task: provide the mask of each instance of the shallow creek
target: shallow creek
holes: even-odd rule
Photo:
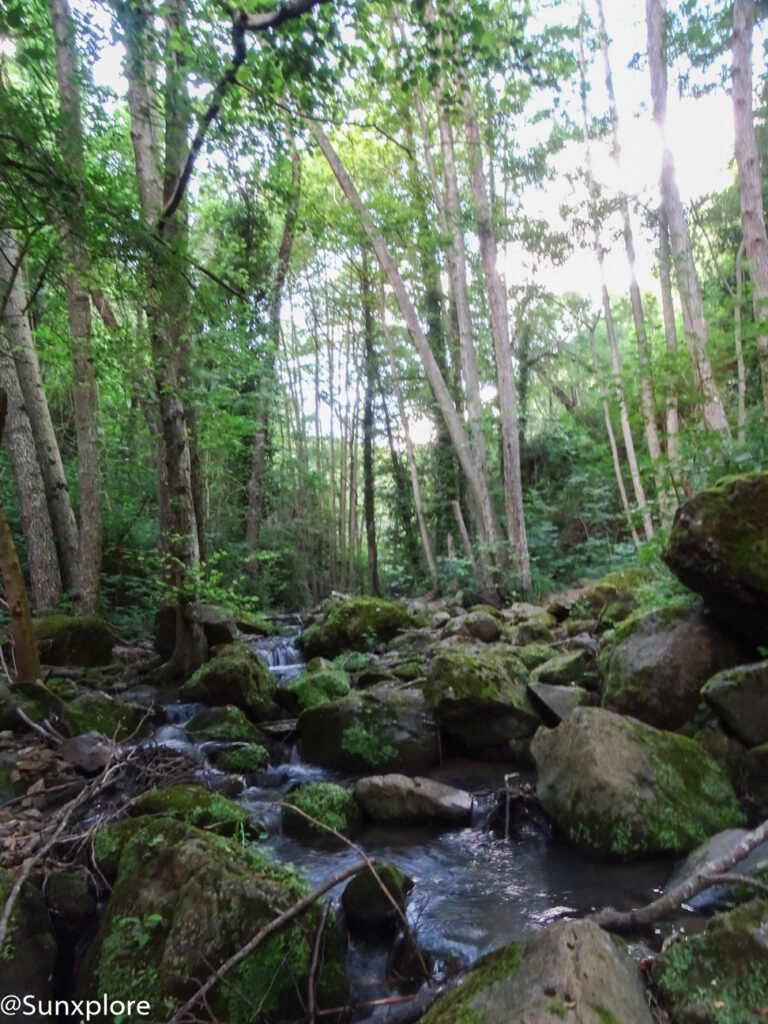
[[[355,840],[371,858],[390,859],[415,882],[406,914],[422,949],[432,957],[438,971],[473,962],[478,956],[560,916],[584,913],[608,905],[623,909],[645,904],[666,881],[674,864],[669,859],[627,864],[593,861],[568,846],[537,832],[505,838],[484,827],[495,800],[492,794],[503,789],[510,764],[453,759],[425,774],[475,794],[475,820],[471,827],[450,831],[434,827],[398,827],[369,825]],[[307,781],[332,781],[351,785],[356,778],[299,762],[294,752],[264,775],[266,785],[246,788],[237,798],[263,825],[267,834],[265,843],[277,860],[294,864],[314,887],[360,858],[352,849],[308,847],[280,834],[279,802],[288,791]],[[367,944],[351,945],[347,963],[356,999],[378,999],[395,990],[380,985],[389,972],[389,949]],[[283,685],[301,672],[301,657],[291,637],[269,638],[254,645]],[[183,726],[202,705],[168,705],[165,724],[154,737],[156,742],[202,756],[206,749],[194,747]],[[374,1019],[377,1014],[368,1010],[356,1020]],[[339,898],[341,886],[331,894]]]

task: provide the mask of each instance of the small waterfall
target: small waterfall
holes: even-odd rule
[[[251,641],[251,647],[261,658],[276,677],[278,685],[284,685],[298,677],[303,669],[304,661],[302,654],[298,647],[298,631],[290,634],[276,635],[264,637]]]

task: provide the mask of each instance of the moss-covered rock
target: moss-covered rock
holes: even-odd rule
[[[298,721],[299,753],[304,760],[330,768],[360,772],[398,767],[413,770],[423,769],[436,762],[438,757],[437,726],[420,692],[387,686],[381,686],[302,711]]]
[[[422,1020],[422,1024],[562,1024],[652,1024],[654,1019],[647,1005],[644,986],[639,969],[620,944],[589,920],[558,922],[520,942],[508,945],[480,959],[462,984],[437,1000]]]
[[[553,649],[548,645],[537,642],[533,642],[517,648],[515,652],[517,656],[524,665],[530,672],[538,666],[550,660],[553,656]]]
[[[221,648],[211,660],[200,668],[182,688],[181,694],[184,699],[203,701],[214,706],[233,705],[242,709],[252,720],[259,721],[274,716],[276,710],[275,699],[276,682],[273,675],[261,659],[245,643],[233,643]]]
[[[180,783],[160,789],[152,789],[140,795],[130,806],[131,817],[140,817],[151,815],[174,819],[210,831],[229,836],[242,832],[258,835],[257,830],[253,828],[247,811],[222,795],[211,791],[196,783]]]
[[[376,877],[368,867],[361,868],[343,890],[341,900],[347,926],[352,933],[365,935],[375,935],[397,930],[402,922],[401,912],[405,910],[407,895],[414,883],[389,861],[375,863]]]
[[[636,720],[601,709],[580,707],[570,713],[555,730],[540,729],[530,748],[539,772],[538,800],[568,839],[582,849],[599,855],[629,857],[688,852],[716,832],[745,823],[732,787],[725,773],[696,742],[678,734],[657,730]]]
[[[46,906],[52,922],[57,929],[67,933],[80,932],[92,922],[97,913],[97,903],[95,894],[87,876],[84,872],[69,870],[58,870],[50,873],[46,878],[44,890]]]
[[[50,929],[44,901],[39,890],[29,882],[24,882],[10,916],[7,933],[0,954],[0,995],[12,994],[20,996],[31,995],[42,999],[52,996],[52,977],[56,955],[56,944]],[[16,880],[16,874],[4,868],[0,868],[0,906],[4,907]]]
[[[311,663],[299,677],[284,688],[284,695],[290,698],[295,705],[296,711],[299,712],[326,702],[332,699],[348,695],[351,689],[350,676],[342,669],[331,666],[315,667]]]
[[[361,820],[361,811],[352,793],[337,784],[318,782],[305,785],[289,794],[284,800],[281,815],[283,833],[304,842],[326,841],[333,838],[327,830],[305,818],[302,814],[296,813],[295,808],[345,836],[349,836]]]
[[[599,659],[604,671],[603,705],[610,710],[633,716],[659,728],[676,729],[694,717],[703,685],[715,672],[744,662],[744,650],[721,630],[713,619],[697,611],[682,609],[668,609],[655,611],[628,621],[605,638]]]
[[[111,662],[114,640],[111,630],[105,621],[95,616],[81,616],[53,615],[37,620],[34,624],[35,634],[42,663],[53,665],[92,667],[106,665]]]
[[[742,743],[749,747],[755,747],[768,742],[768,659],[757,663],[739,666],[719,672],[704,687],[702,695]]]
[[[469,748],[501,745],[511,739],[520,739],[532,735],[541,722],[526,693],[529,674],[511,647],[503,643],[463,649],[443,649],[432,659],[423,688],[425,699],[443,729]]]
[[[265,744],[265,736],[257,726],[248,719],[239,707],[224,706],[202,710],[194,715],[187,724],[187,733],[198,742],[212,741],[217,742],[243,742],[261,744]]]
[[[121,741],[130,736],[146,735],[150,730],[152,716],[148,714],[147,709],[98,692],[86,692],[65,705],[63,714],[68,728],[72,736],[90,732],[100,733],[110,739]]]
[[[444,628],[445,635],[456,635],[465,636],[486,643],[496,642],[500,637],[502,632],[502,626],[498,613],[492,614],[480,606],[450,620]]]
[[[754,900],[731,911],[711,918],[703,932],[681,939],[668,947],[653,964],[653,973],[663,1004],[671,1013],[674,1021],[686,1022],[700,1021],[709,1024],[751,1024],[759,1018],[758,1009],[768,1006],[768,945],[764,937],[768,931],[768,900]]]
[[[768,472],[723,478],[717,485],[690,498],[678,508],[664,555],[665,562],[684,584],[701,595],[712,612],[753,645],[768,644],[768,529]]]
[[[180,822],[163,819],[138,819],[144,823],[124,845],[120,858],[118,875],[102,925],[81,972],[78,996],[84,998],[103,993],[137,994],[151,1003],[154,1020],[166,1020],[179,1001],[193,992],[203,977],[244,945],[260,929],[308,893],[308,887],[293,870],[273,863],[254,844],[242,844]],[[303,916],[275,933],[227,975],[228,985],[219,985],[206,997],[214,1019],[240,1024],[253,1020],[253,1006],[259,1006],[259,1019],[280,1022],[301,1017],[321,908],[316,904]],[[328,924],[317,987],[319,1006],[334,1006],[344,1002],[346,985],[332,919]]]
[[[531,675],[531,682],[557,686],[568,686],[575,685],[591,690],[598,690],[600,686],[600,672],[595,658],[589,650],[581,648],[557,654],[535,668]]]
[[[299,638],[299,646],[308,659],[317,655],[333,658],[347,650],[366,651],[378,643],[390,640],[401,630],[425,624],[422,620],[412,615],[403,604],[371,597],[333,599],[322,617],[302,632]]]
[[[218,756],[216,760],[216,767],[225,772],[237,774],[249,774],[264,771],[269,765],[269,751],[260,744],[251,743],[246,745],[223,751]]]

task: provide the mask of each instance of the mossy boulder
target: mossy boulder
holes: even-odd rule
[[[45,880],[45,903],[51,922],[57,930],[68,935],[82,931],[93,921],[97,914],[97,903],[95,894],[87,876],[84,872],[71,870],[59,870],[50,873]]]
[[[502,626],[498,613],[492,614],[480,606],[451,620],[446,624],[444,631],[445,635],[456,635],[465,636],[486,643],[496,642],[500,637],[502,632]]]
[[[431,662],[423,688],[427,706],[433,711],[441,727],[467,747],[474,748],[501,745],[509,740],[520,739],[533,735],[541,720],[531,704],[526,691],[530,675],[509,645],[495,644],[475,648],[455,649],[446,648],[438,652]]]
[[[560,921],[520,942],[510,944],[481,958],[461,985],[439,998],[422,1019],[422,1024],[582,1024],[653,1024],[654,1018],[648,1007],[643,980],[639,970],[622,945],[589,920]]]
[[[530,748],[538,770],[538,798],[565,837],[582,849],[603,856],[636,857],[688,852],[716,832],[745,823],[736,796],[724,770],[695,741],[674,733],[658,730],[638,721],[602,709],[581,707],[572,711],[555,730],[539,729]]]
[[[768,944],[765,937],[768,932],[768,900],[757,899],[710,919],[702,932],[681,939],[669,946],[653,964],[653,978],[657,985],[663,1006],[670,1012],[674,1021],[713,1024],[752,1024],[761,1017],[758,1011],[768,1005]]]
[[[63,713],[68,729],[73,736],[91,732],[99,733],[110,739],[123,740],[130,736],[146,735],[150,730],[152,717],[144,707],[129,703],[100,692],[86,692],[66,704]]]
[[[255,722],[275,716],[276,707],[275,702],[276,680],[262,660],[245,643],[231,643],[220,649],[212,659],[200,668],[181,689],[182,699],[199,700],[215,706],[232,705],[240,708]]]
[[[229,705],[199,711],[187,723],[186,730],[190,737],[199,742],[243,742],[261,744],[265,743],[265,736],[257,726],[249,720],[240,708]]]
[[[209,831],[228,836],[244,832],[258,834],[252,827],[249,815],[245,809],[218,793],[213,792],[196,783],[179,783],[164,788],[149,790],[142,794],[131,804],[130,813],[133,818],[154,815],[181,821]]]
[[[686,501],[678,508],[663,557],[670,569],[688,587],[700,595],[714,614],[752,645],[768,645],[768,472],[756,472],[751,474],[727,477]]]
[[[288,698],[289,703],[299,712],[326,702],[332,699],[348,695],[351,689],[350,677],[345,670],[333,666],[326,662],[318,666],[308,665],[306,670],[295,680],[285,687],[281,695],[284,702]],[[322,663],[325,659],[313,659]]]
[[[365,651],[379,643],[391,640],[399,631],[424,624],[423,620],[411,614],[404,604],[371,597],[356,597],[333,600],[322,617],[303,631],[299,638],[299,646],[308,659],[319,655],[332,659],[346,650]]]
[[[50,928],[44,900],[39,890],[31,882],[24,882],[10,916],[7,933],[0,954],[0,996],[13,994],[18,996],[31,995],[41,999],[51,997],[53,988],[52,978],[56,956],[56,944]],[[0,906],[4,907],[16,880],[16,875],[8,869],[0,868]]]
[[[528,693],[534,706],[547,725],[556,725],[577,707],[595,703],[594,695],[582,687],[576,686],[559,686],[533,682],[528,685]]]
[[[207,641],[211,647],[237,641],[239,634],[239,627],[233,610],[224,606],[209,604],[197,606],[194,610],[195,619],[201,624]],[[159,609],[155,616],[153,641],[155,648],[164,660],[170,659],[174,650],[176,639],[177,610],[175,606],[166,606]]]
[[[334,838],[330,832],[310,821],[294,809],[301,811],[344,836],[349,836],[360,823],[362,815],[359,806],[351,792],[335,783],[308,783],[289,794],[284,800],[281,815],[282,830],[285,834],[304,842],[314,843]]]
[[[389,861],[375,863],[376,877],[366,865],[347,884],[342,893],[341,901],[347,926],[352,933],[363,935],[377,935],[398,930],[402,923],[401,913],[405,910],[407,896],[414,883]]]
[[[768,742],[768,659],[757,663],[739,666],[719,672],[704,687],[702,695],[738,739],[748,747],[755,747]]]
[[[67,666],[90,667],[107,665],[111,662],[114,639],[108,624],[97,616],[83,616],[53,615],[38,620],[33,624],[41,661],[45,664]]]
[[[344,771],[363,772],[397,767],[412,770],[424,769],[437,761],[439,752],[436,722],[419,691],[401,689],[385,685],[308,709],[298,718],[299,752],[303,759],[312,763]]]
[[[535,668],[531,674],[531,682],[557,686],[568,686],[575,685],[591,690],[598,690],[600,686],[600,673],[596,659],[592,653],[584,647],[556,654]]]
[[[533,671],[537,666],[543,664],[548,661],[553,657],[553,649],[549,646],[545,644],[537,642],[533,642],[517,648],[515,652],[516,655],[529,671]]]
[[[692,719],[700,700],[701,689],[709,678],[718,671],[744,662],[744,650],[723,631],[712,617],[690,609],[658,610],[628,621],[606,637],[601,650],[600,659],[604,674],[603,706],[610,710],[633,716],[659,728],[676,729]]]
[[[216,757],[216,767],[222,771],[235,774],[242,774],[246,775],[263,771],[269,766],[269,751],[261,744],[250,743],[235,748],[223,751]]]
[[[125,844],[120,857],[118,875],[104,919],[81,972],[78,997],[85,998],[103,993],[137,994],[151,1003],[154,1020],[167,1020],[178,1002],[193,993],[202,979],[244,945],[258,931],[310,891],[293,869],[277,865],[253,844],[242,844],[177,821],[143,819],[144,823]],[[212,1018],[238,1024],[253,1020],[254,1006],[259,1006],[259,1019],[279,1022],[301,1018],[322,907],[319,903],[287,927],[280,929],[227,975],[228,985],[218,985],[206,998]],[[316,989],[320,1008],[344,1003],[346,990],[339,945],[330,917],[325,934]]]

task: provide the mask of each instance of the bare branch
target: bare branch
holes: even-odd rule
[[[249,14],[241,11],[237,16],[237,22],[242,29],[255,32],[277,27],[287,21],[292,20],[311,10],[316,6],[330,2],[330,0],[291,0],[268,12]]]

